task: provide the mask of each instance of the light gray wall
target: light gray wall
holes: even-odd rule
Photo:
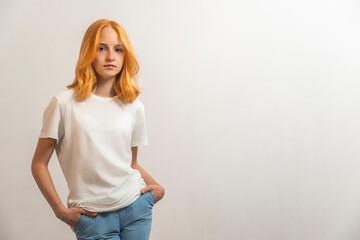
[[[1,157],[0,166],[0,238],[9,240],[76,239],[69,226],[57,219],[33,180],[29,169],[41,126],[43,112],[51,97],[72,81],[82,37],[89,24],[102,17],[117,20],[127,31],[141,63],[140,83],[144,91],[140,98],[145,105],[149,139],[149,146],[139,148],[139,161],[166,189],[166,197],[155,206],[151,240],[216,240],[220,239],[269,240],[354,240],[360,238],[360,126],[359,94],[360,60],[360,2],[355,0],[267,1],[150,1],[97,1],[93,0],[61,1],[18,0],[0,2],[0,66],[1,135],[0,140]],[[54,152],[50,165],[50,169],[58,192],[65,204],[67,195],[67,187]]]

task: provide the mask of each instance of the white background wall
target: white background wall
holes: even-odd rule
[[[0,82],[1,120],[0,151],[0,240],[76,239],[70,227],[56,218],[32,177],[30,167],[42,122],[42,114],[52,96],[72,82],[81,41],[87,27],[96,19],[107,18],[117,20],[127,31],[141,63],[140,83],[144,91],[140,98],[145,105],[149,140],[149,146],[139,148],[139,161],[166,189],[165,198],[155,205],[151,240],[216,240],[220,239],[269,240],[354,240],[360,238],[360,112],[359,107],[360,47],[360,2],[355,0],[249,1],[145,1],[87,0],[77,1],[13,0],[0,2]],[[65,204],[68,190],[55,154],[49,166],[58,192]]]

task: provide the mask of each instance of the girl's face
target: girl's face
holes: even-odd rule
[[[116,31],[109,26],[102,29],[100,33],[100,38],[98,47],[98,51],[94,60],[92,64],[96,73],[98,80],[114,80],[115,76],[121,71],[123,65],[124,59],[124,48],[122,43]]]

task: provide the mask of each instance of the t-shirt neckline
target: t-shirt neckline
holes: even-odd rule
[[[101,101],[107,102],[111,101],[115,99],[115,97],[103,97],[95,95],[96,94],[91,93],[91,98]]]

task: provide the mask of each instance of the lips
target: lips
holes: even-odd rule
[[[104,65],[104,67],[114,68],[116,66],[114,65],[110,64],[108,65]]]

